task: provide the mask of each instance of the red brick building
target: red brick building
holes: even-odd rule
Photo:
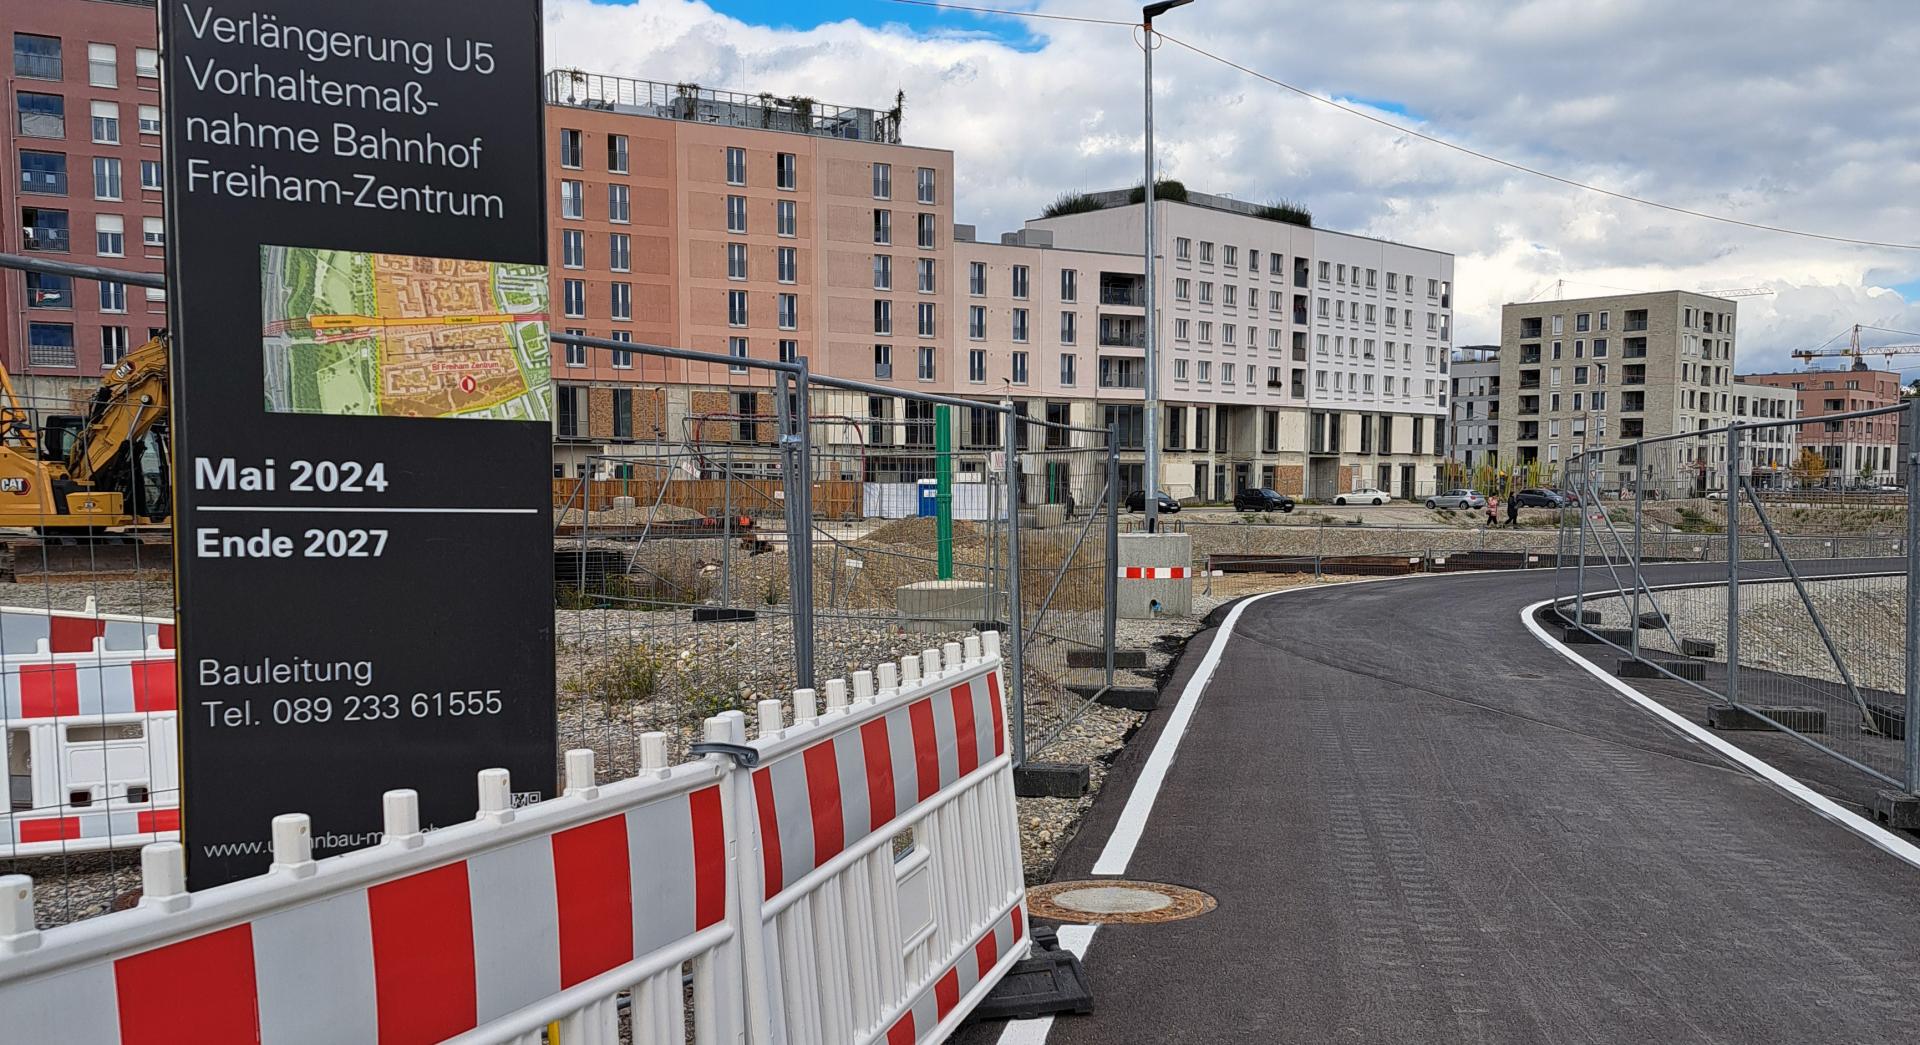
[[[1798,395],[1798,415],[1805,423],[1798,428],[1798,445],[1820,455],[1826,467],[1826,479],[1834,485],[1895,483],[1898,478],[1896,446],[1899,438],[1899,415],[1890,413],[1867,418],[1823,420],[1825,415],[1837,415],[1896,405],[1901,401],[1899,373],[1892,371],[1869,370],[1856,363],[1856,369],[1742,375],[1739,381],[1793,389]]]
[[[0,233],[0,250],[144,272],[163,269],[160,105],[156,9],[150,0],[47,0],[7,4],[5,38],[11,50],[6,87],[7,121],[2,160],[13,175],[0,184],[0,205],[9,217]],[[9,271],[0,274],[0,356],[23,394],[62,397],[93,386],[101,371],[166,325],[164,296],[156,291]]]

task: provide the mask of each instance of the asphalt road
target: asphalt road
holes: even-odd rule
[[[1247,608],[1193,719],[1125,877],[1176,883],[1213,893],[1219,909],[1185,923],[1100,927],[1086,956],[1097,1012],[1058,1020],[1048,1041],[1069,1045],[1139,1042],[1911,1042],[1920,1037],[1920,872],[1672,729],[1536,641],[1517,620],[1522,605],[1552,596],[1552,572],[1545,571],[1387,581],[1279,594]],[[1213,633],[1196,637],[1143,734],[1130,744],[1056,878],[1087,878],[1172,705]],[[963,1043],[994,1041],[1002,1024],[982,1024],[961,1034]],[[1669,580],[1707,578],[1697,566],[1664,569]]]

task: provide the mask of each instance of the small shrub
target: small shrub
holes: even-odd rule
[[[1257,217],[1312,228],[1312,213],[1305,207],[1289,200],[1281,199],[1262,206],[1255,212]]]
[[[1064,192],[1042,210],[1042,218],[1051,218],[1066,215],[1086,213],[1105,209],[1105,205],[1093,197],[1083,193],[1071,192]]]
[[[1159,179],[1154,182],[1156,200],[1168,200],[1185,203],[1188,199],[1188,191],[1182,182],[1170,179]],[[1143,183],[1130,189],[1128,200],[1130,204],[1144,203],[1145,197],[1145,187]]]
[[[589,680],[592,694],[605,699],[626,702],[648,702],[658,695],[665,672],[665,664],[648,650],[640,647],[633,647],[616,654],[612,658],[589,669]]]

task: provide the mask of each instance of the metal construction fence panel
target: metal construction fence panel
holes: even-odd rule
[[[1920,793],[1920,733],[1908,727],[1920,710],[1914,543],[1920,523],[1920,455],[1899,440],[1902,416],[1920,409],[1920,400],[1804,420],[1744,424],[1586,451],[1569,461],[1566,481],[1580,503],[1564,513],[1561,558],[1556,577],[1557,604],[1568,623],[1591,640],[1613,647],[1647,674],[1681,682],[1728,709],[1727,722],[1753,721],[1787,733],[1885,785]],[[1709,582],[1659,583],[1660,564],[1715,563],[1722,572]],[[1858,471],[1836,478],[1828,462],[1860,463]]]
[[[155,843],[142,850],[143,895],[137,908],[43,931],[35,927],[31,878],[0,877],[0,1024],[19,1040],[188,1041],[653,1042],[893,1043],[935,1041],[950,1033],[1021,955],[1025,916],[998,632],[990,632],[827,682],[824,711],[811,689],[792,693],[792,725],[780,700],[760,703],[757,740],[748,743],[747,715],[735,710],[707,719],[694,759],[669,765],[664,733],[644,734],[637,774],[599,785],[591,751],[568,751],[563,797],[516,810],[505,770],[482,771],[475,820],[424,832],[414,791],[388,791],[379,845],[315,862],[311,823],[300,813],[274,818],[272,871],[263,876],[189,894],[179,843]]]

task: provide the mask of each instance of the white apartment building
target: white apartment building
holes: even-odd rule
[[[1429,493],[1440,479],[1451,340],[1453,259],[1450,254],[1280,221],[1241,201],[1190,192],[1185,202],[1156,201],[1155,286],[1163,449],[1161,487],[1177,498],[1223,499],[1252,484],[1323,499],[1356,486],[1376,485],[1399,497]],[[1029,221],[1027,229],[1048,231],[1058,247],[1118,253],[1141,249],[1145,208],[1120,191],[1094,194],[1102,209]]]
[[[1495,346],[1475,346],[1486,349],[1485,354],[1460,351],[1453,354],[1450,380],[1447,449],[1450,458],[1459,463],[1469,477],[1477,469],[1498,464],[1500,416],[1500,365]]]
[[[1799,424],[1766,424],[1741,432],[1741,471],[1758,488],[1782,488],[1789,484],[1789,472],[1799,451]],[[1799,417],[1799,393],[1789,386],[1776,386],[1749,381],[1744,377],[1736,376],[1733,392],[1733,421],[1742,424],[1760,424],[1770,421],[1791,421]]]

